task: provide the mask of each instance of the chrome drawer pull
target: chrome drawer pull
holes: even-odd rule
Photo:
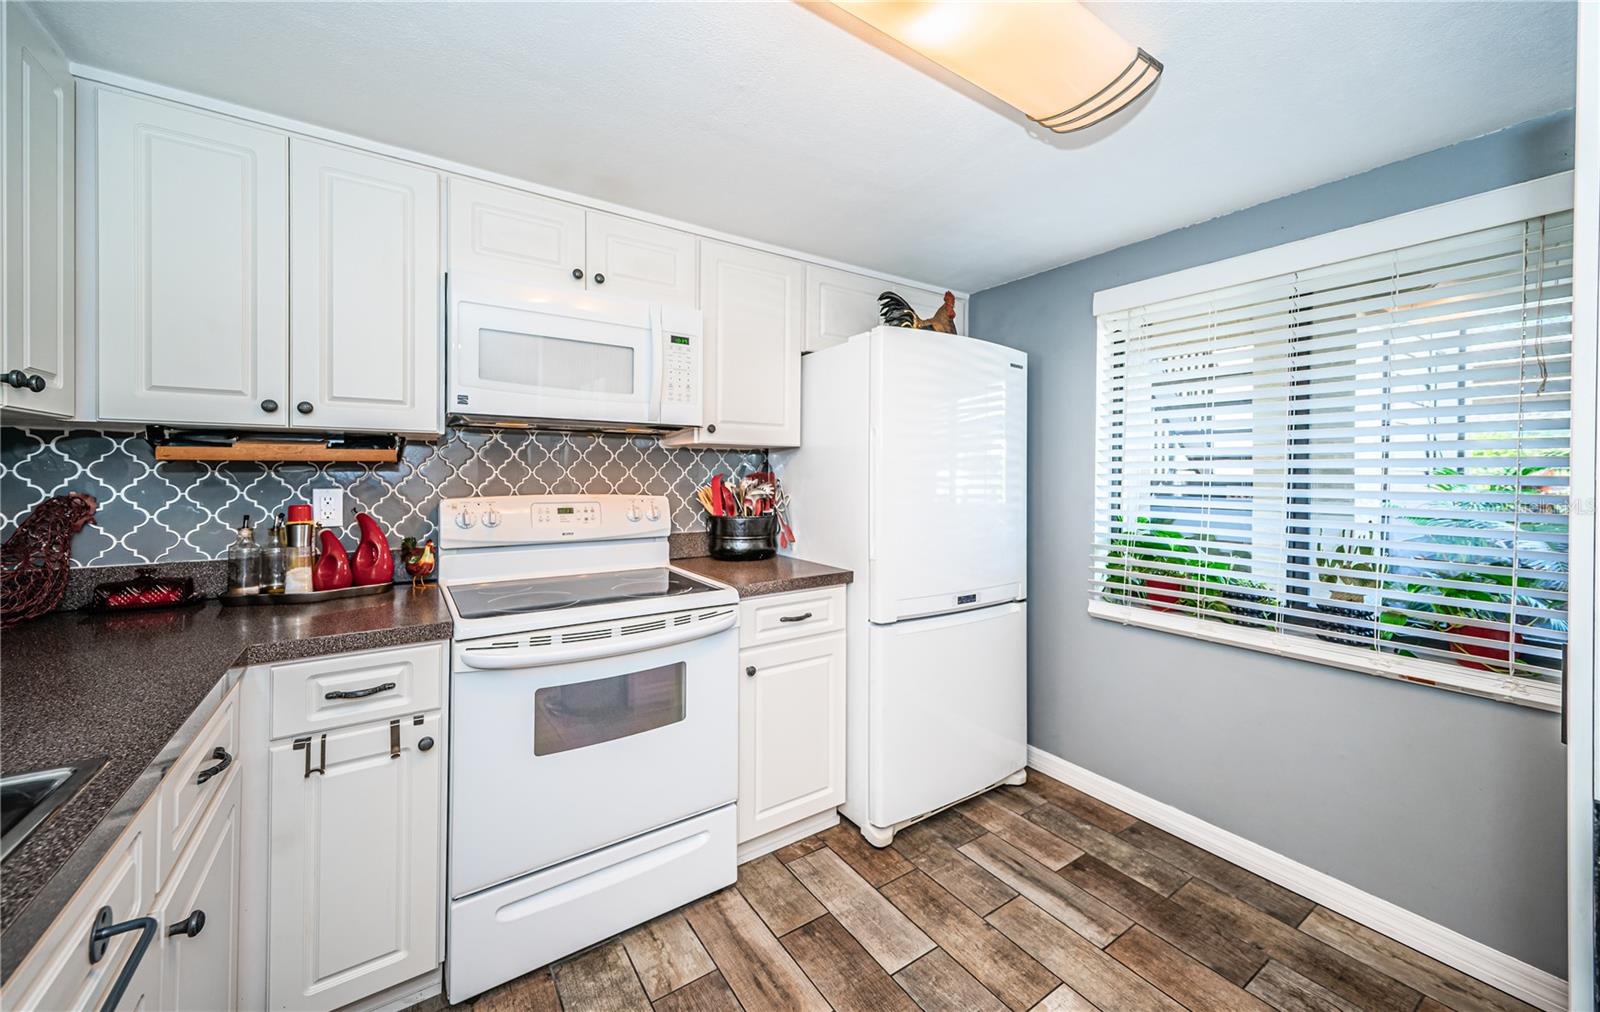
[[[325,693],[325,699],[330,700],[363,698],[396,688],[396,682],[386,682],[381,684],[358,690],[336,690]]]
[[[779,621],[786,623],[799,622],[807,620],[813,616],[812,612],[808,611],[798,615],[780,616]]]

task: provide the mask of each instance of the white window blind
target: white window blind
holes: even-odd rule
[[[1490,695],[1554,697],[1566,635],[1572,218],[1564,212],[1100,316],[1097,451],[1091,606],[1095,614]]]

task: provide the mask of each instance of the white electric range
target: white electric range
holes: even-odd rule
[[[446,990],[455,1003],[735,881],[737,750],[737,593],[669,566],[669,507],[663,496],[539,495],[442,500],[440,507],[440,574],[453,619]]]

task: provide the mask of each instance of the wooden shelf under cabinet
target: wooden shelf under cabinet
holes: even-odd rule
[[[231,446],[187,445],[159,445],[154,448],[154,459],[175,461],[242,462],[328,462],[391,463],[397,461],[399,454],[398,446],[378,448],[331,448],[318,443],[261,441],[251,440],[239,442]]]

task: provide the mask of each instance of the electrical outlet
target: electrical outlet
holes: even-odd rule
[[[314,519],[321,527],[338,531],[345,527],[344,490],[339,488],[319,488],[313,490]]]

